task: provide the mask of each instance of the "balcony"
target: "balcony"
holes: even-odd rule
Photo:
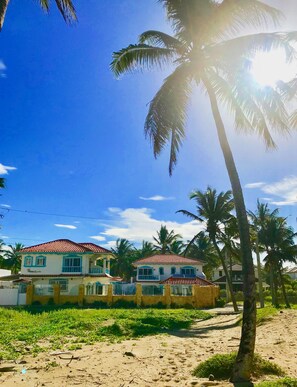
[[[103,268],[99,266],[95,267],[93,267],[89,268],[89,274],[103,274]]]
[[[82,267],[80,266],[63,266],[62,269],[62,273],[81,273],[82,271]]]
[[[160,276],[158,275],[137,275],[137,281],[160,281]]]

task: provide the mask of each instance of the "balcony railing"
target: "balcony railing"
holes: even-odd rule
[[[63,266],[62,268],[62,272],[65,273],[81,273],[82,271],[82,267],[80,266]]]
[[[91,267],[89,270],[89,274],[103,274],[103,268],[101,267]]]
[[[137,281],[145,280],[146,281],[158,281],[160,280],[160,276],[158,275],[138,275],[137,277]]]

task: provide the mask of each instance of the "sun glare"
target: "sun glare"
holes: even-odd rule
[[[257,53],[253,61],[251,72],[255,80],[262,86],[274,86],[278,81],[282,81],[287,82],[295,77],[297,72],[296,67],[296,62],[288,63],[286,61],[285,52],[282,50],[274,50],[270,52],[261,52]]]

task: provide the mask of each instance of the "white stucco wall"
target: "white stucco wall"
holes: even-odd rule
[[[160,281],[164,280],[168,278],[172,275],[171,272],[171,268],[175,266],[176,270],[175,274],[181,274],[181,269],[185,267],[192,267],[196,269],[196,273],[195,273],[197,276],[202,275],[202,265],[197,265],[177,264],[173,264],[167,265],[169,264],[164,265],[158,264],[160,265],[152,264],[146,264],[142,265],[138,265],[137,268],[137,278],[138,276],[138,269],[144,267],[152,267],[154,270],[153,275],[158,276],[160,277]],[[159,268],[163,268],[164,270],[164,275],[159,275]]]

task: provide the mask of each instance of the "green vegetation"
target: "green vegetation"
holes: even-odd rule
[[[297,379],[295,378],[283,378],[281,379],[276,380],[272,381],[264,381],[256,384],[256,387],[297,387]]]
[[[74,308],[45,311],[47,308],[35,308],[33,314],[24,309],[8,309],[0,308],[0,359],[14,359],[25,353],[31,353],[36,354],[46,349],[54,350],[61,349],[79,349],[83,343],[90,344],[100,341],[119,341],[124,339],[168,332],[169,329],[188,328],[194,319],[209,319],[211,315],[202,311],[178,309],[174,310],[162,310],[144,309],[140,310],[108,309],[78,309]]]
[[[279,311],[278,309],[272,306],[266,306],[265,308],[257,309],[257,324],[258,326],[261,325],[267,321],[271,320],[272,317],[276,315]]]
[[[221,354],[215,355],[203,362],[198,365],[194,371],[193,374],[198,377],[207,377],[212,373],[216,379],[226,380],[230,379],[232,371],[236,358],[236,353],[234,352],[229,354]],[[283,370],[277,365],[260,357],[258,354],[255,354],[253,363],[252,372],[252,376],[256,378],[265,375],[271,375],[284,376]]]

